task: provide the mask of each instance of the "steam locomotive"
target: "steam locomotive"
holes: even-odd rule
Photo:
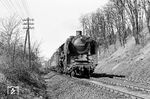
[[[90,37],[88,37],[84,35],[82,35],[82,31],[76,31],[76,36],[70,36],[66,41],[66,42],[61,45],[55,53],[51,59],[51,63],[50,64],[51,66],[55,66],[57,70],[57,72],[66,73],[64,74],[69,74],[71,76],[78,76],[76,75],[83,76],[89,78],[94,71],[94,70],[98,63],[97,56],[97,44],[95,40]]]

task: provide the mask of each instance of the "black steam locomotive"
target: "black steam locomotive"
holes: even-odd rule
[[[76,31],[77,36],[69,36],[71,37],[67,39],[65,43],[61,45],[51,59],[50,66],[55,66],[57,70],[57,72],[66,73],[64,74],[69,74],[71,76],[79,75],[81,76],[88,77],[89,79],[90,75],[94,72],[95,67],[96,67],[98,62],[97,61],[97,45],[96,41],[89,37],[82,35],[82,31]]]

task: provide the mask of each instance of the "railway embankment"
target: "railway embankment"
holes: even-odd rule
[[[105,73],[119,75],[125,75],[125,79],[123,79],[129,82],[132,82],[146,86],[150,86],[150,67],[149,69],[150,63],[150,48],[149,37],[149,33],[148,35],[146,40],[145,38],[145,42],[144,44],[136,45],[133,37],[128,38],[127,42],[125,46],[119,47],[116,49],[115,50],[116,45],[112,45],[105,53],[103,52],[102,52],[99,60],[99,64],[96,69],[95,72],[98,73]]]

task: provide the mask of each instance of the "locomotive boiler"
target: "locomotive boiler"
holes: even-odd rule
[[[82,76],[87,77],[89,78],[94,71],[94,70],[98,63],[97,58],[97,44],[95,40],[90,37],[88,37],[84,35],[82,35],[82,31],[76,31],[76,36],[70,36],[66,41],[66,42],[59,47],[55,54],[55,58],[57,70],[58,71],[62,73],[69,74],[71,76],[75,76],[79,75]]]

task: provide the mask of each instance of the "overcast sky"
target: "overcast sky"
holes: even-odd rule
[[[18,13],[21,15],[27,16],[30,15],[30,17],[35,19],[34,23],[36,24],[34,25],[35,29],[31,31],[31,37],[32,41],[36,41],[41,42],[40,51],[42,56],[47,57],[45,58],[50,58],[51,56],[55,51],[69,36],[74,35],[75,35],[75,31],[81,29],[79,21],[79,18],[83,15],[91,12],[96,11],[97,8],[100,8],[105,5],[108,1],[109,0],[23,0],[27,2],[28,9],[27,9],[29,13],[25,12],[19,12],[21,8],[19,10],[19,5],[18,7],[17,2],[19,2],[19,0],[1,0],[4,1],[12,1],[13,3],[16,7],[16,13]],[[4,10],[9,7],[3,7],[4,3],[9,3],[7,2],[1,2],[1,4],[0,6],[2,6],[0,12],[1,10],[1,17],[10,15],[14,12],[12,11]]]

